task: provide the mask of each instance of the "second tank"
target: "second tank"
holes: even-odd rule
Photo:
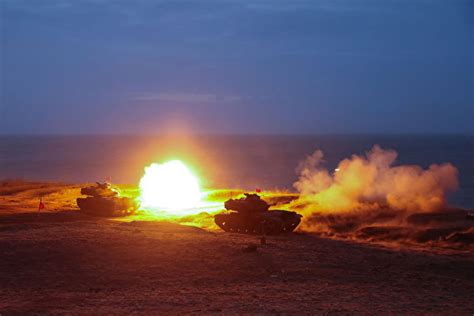
[[[230,199],[224,203],[224,207],[231,212],[223,213],[215,215],[214,220],[217,225],[226,232],[233,232],[249,234],[261,234],[274,235],[293,231],[299,225],[302,216],[296,212],[281,210],[269,210],[270,205],[266,202],[257,194],[245,193],[245,197],[238,199]]]

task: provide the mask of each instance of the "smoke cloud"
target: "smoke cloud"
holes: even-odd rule
[[[306,203],[305,213],[320,212],[340,212],[386,208],[410,212],[417,211],[432,212],[442,210],[446,205],[446,194],[457,189],[458,185],[458,173],[456,168],[450,163],[438,165],[433,163],[427,170],[415,165],[407,165],[393,166],[397,156],[397,152],[393,150],[385,150],[376,145],[364,156],[354,155],[350,158],[342,160],[334,172],[330,172],[323,168],[324,158],[322,151],[318,150],[301,163],[298,169],[300,179],[293,185],[301,194],[300,202]]]
[[[324,155],[319,149],[304,160],[297,169],[300,178],[293,185],[300,192],[300,197],[289,205],[290,209],[295,209],[304,216],[300,229],[328,236],[396,244],[405,243],[420,245],[459,247],[463,249],[474,249],[474,215],[464,210],[448,207],[446,197],[448,193],[458,188],[458,171],[451,163],[433,164],[426,169],[416,165],[395,165],[397,154],[394,150],[385,150],[376,145],[363,156],[355,155],[341,161],[333,172],[324,169]]]

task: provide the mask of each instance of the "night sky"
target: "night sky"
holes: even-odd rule
[[[474,1],[436,0],[361,1],[315,0],[311,1],[215,0],[164,1],[140,0],[1,0],[1,83],[0,134],[155,133],[189,131],[197,133],[276,133],[281,134],[322,133],[474,133]]]

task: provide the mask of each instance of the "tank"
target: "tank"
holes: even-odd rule
[[[109,217],[117,217],[131,215],[138,209],[139,205],[135,200],[127,197],[120,197],[119,191],[111,186],[109,183],[101,183],[97,182],[94,186],[85,187],[81,189],[81,194],[88,196],[84,198],[77,198],[77,204],[80,209],[80,211],[90,215]]]
[[[231,212],[214,215],[214,219],[216,224],[222,229],[227,232],[232,232],[250,234],[261,234],[274,235],[293,231],[299,225],[302,216],[293,211],[277,210],[269,210],[270,205],[263,200],[258,194],[252,194],[246,193],[244,198],[238,199],[229,199],[224,204],[225,208]]]

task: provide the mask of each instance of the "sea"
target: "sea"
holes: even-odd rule
[[[144,168],[152,163],[160,163],[170,160],[178,159],[184,162],[199,179],[202,188],[239,188],[249,190],[261,189],[268,190],[280,189],[294,191],[293,184],[298,178],[296,170],[301,161],[318,149],[324,152],[324,165],[329,171],[337,167],[338,162],[355,154],[363,155],[376,144],[385,149],[393,149],[399,153],[395,165],[407,164],[416,165],[426,168],[435,163],[451,163],[458,169],[460,188],[449,196],[449,203],[453,206],[474,209],[474,135],[177,135],[83,135],[53,136],[0,136],[0,180],[17,179],[37,181],[55,181],[67,183],[82,183],[100,181],[111,179],[113,183],[128,184],[137,184],[144,173]]]

